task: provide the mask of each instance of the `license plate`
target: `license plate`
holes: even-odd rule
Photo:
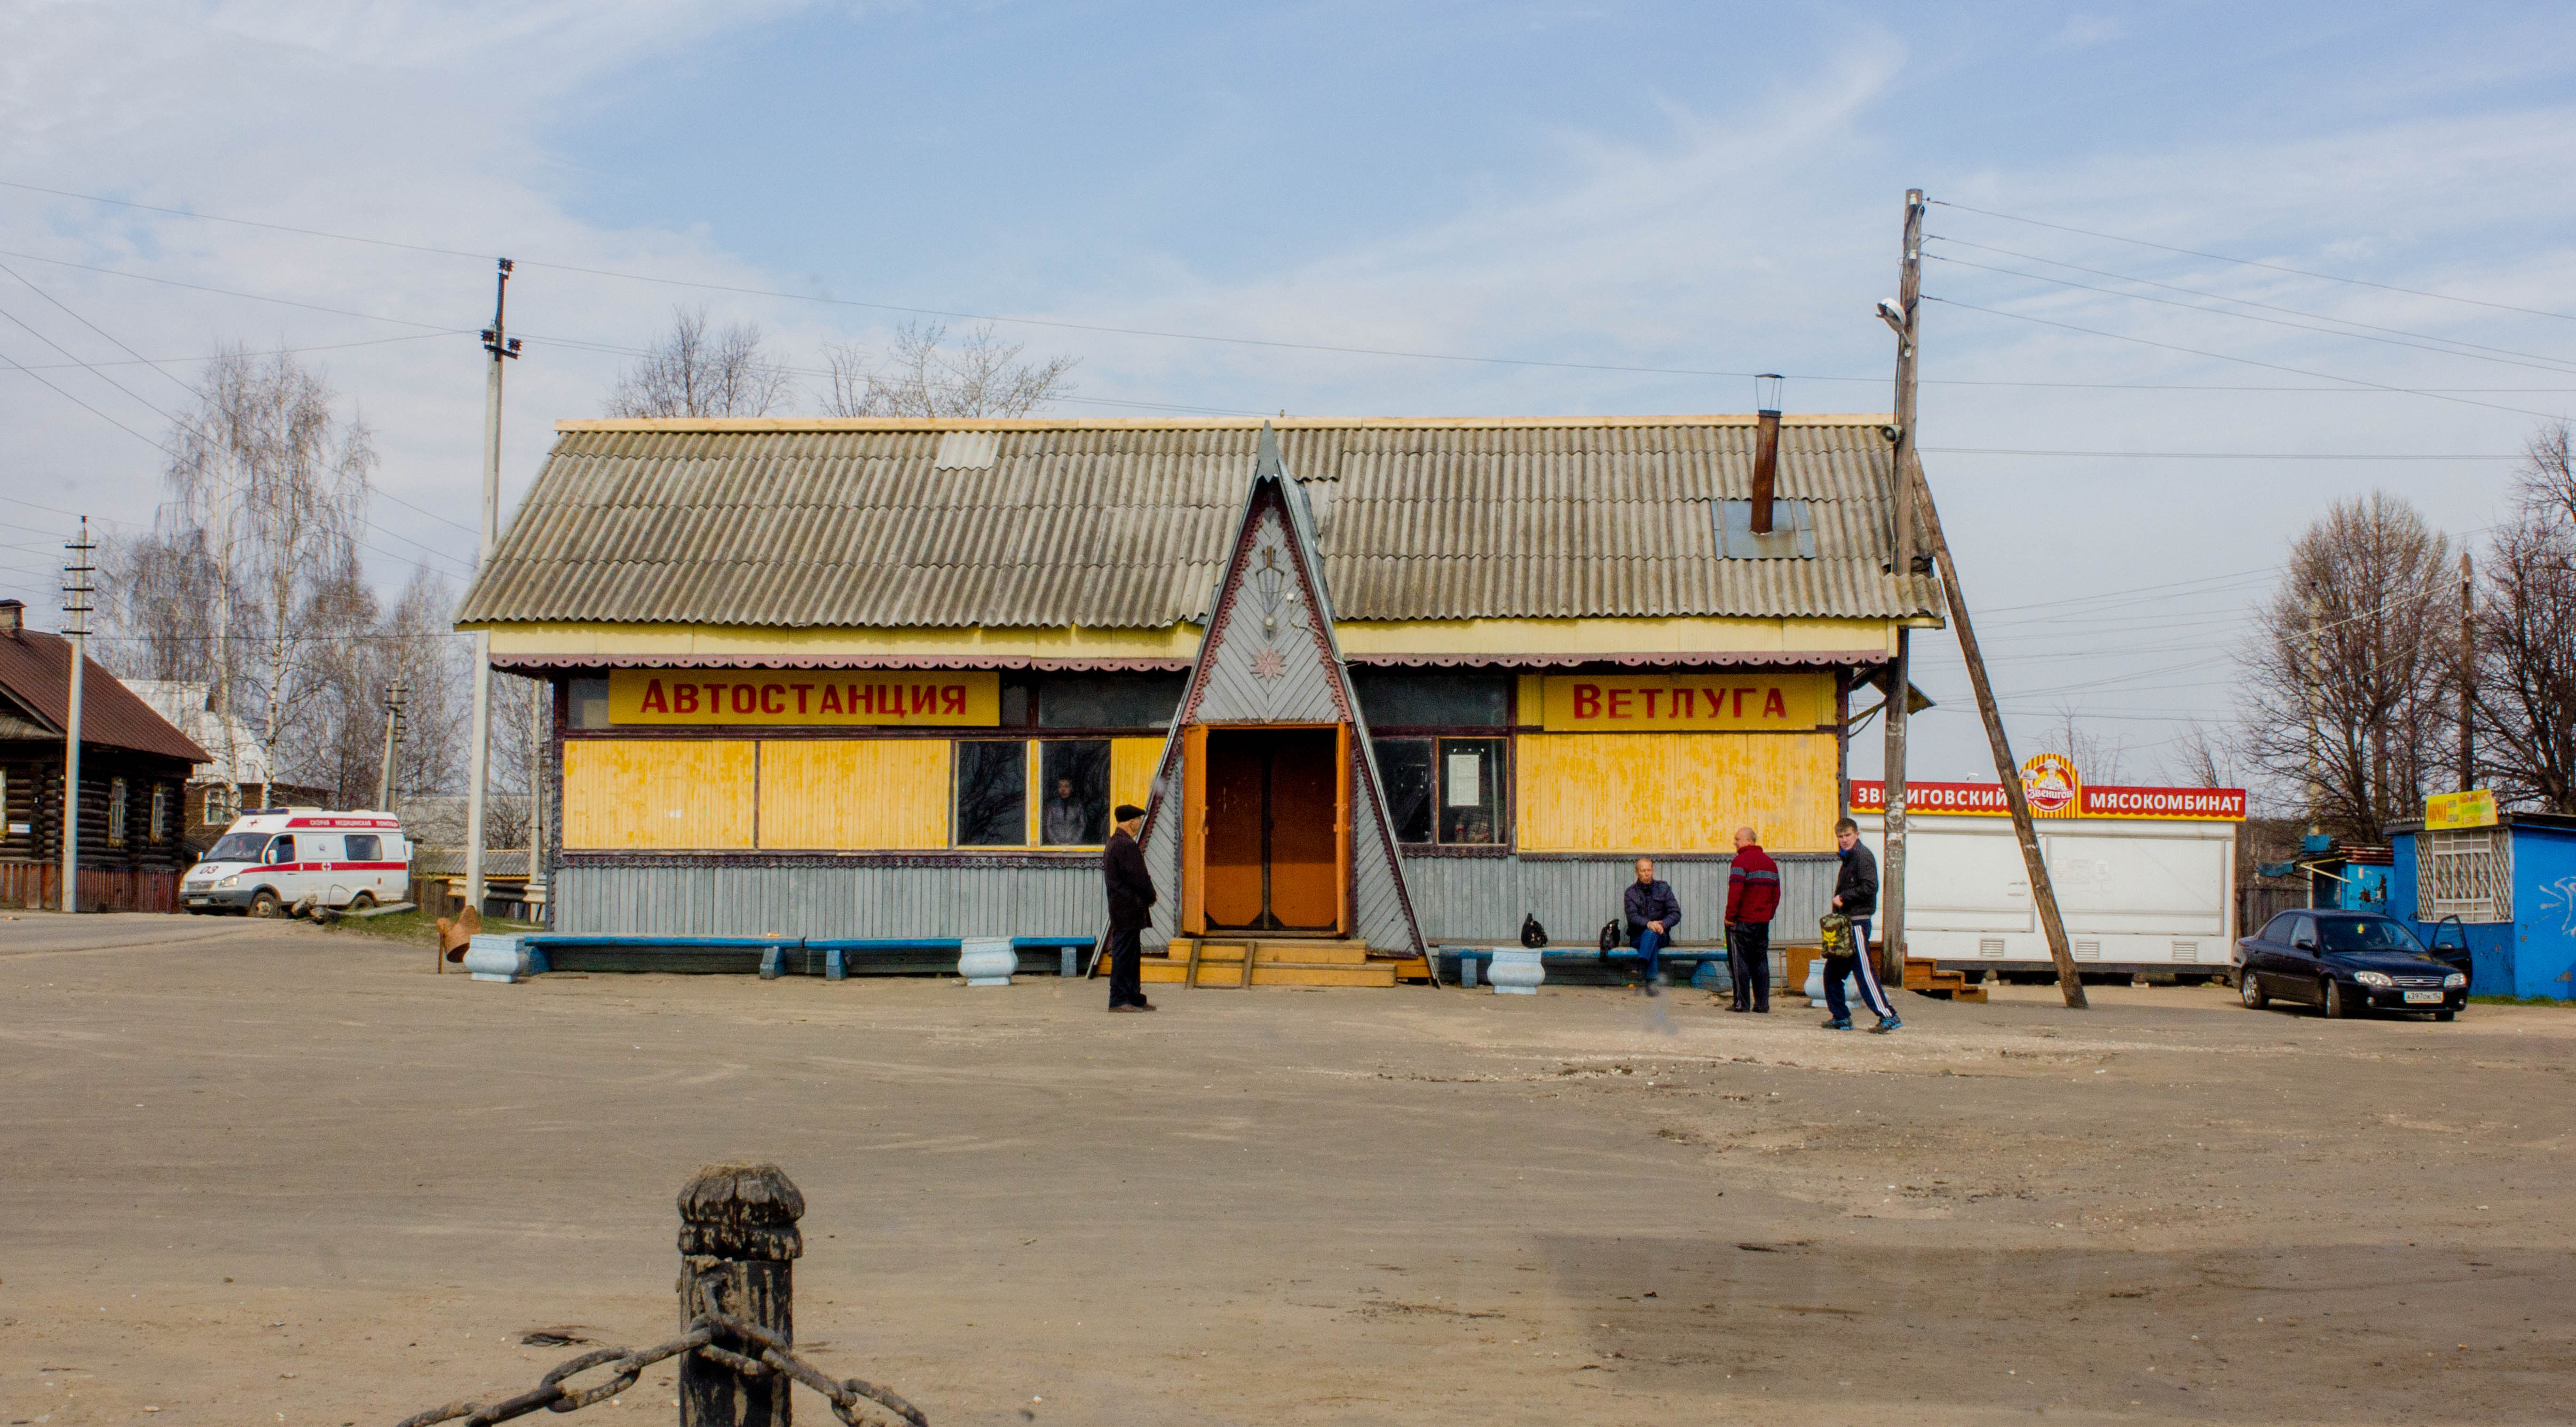
[[[2403,992],[2403,999],[2406,1004],[2439,1004],[2445,999],[2444,993],[2437,991],[2410,991]]]

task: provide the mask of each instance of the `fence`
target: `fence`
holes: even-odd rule
[[[790,1427],[790,1386],[800,1383],[827,1398],[837,1419],[854,1427],[927,1427],[927,1417],[903,1397],[861,1379],[830,1379],[793,1350],[792,1263],[801,1253],[802,1194],[776,1165],[722,1164],[701,1169],[679,1193],[680,1309],[687,1329],[677,1338],[640,1350],[612,1347],[581,1354],[546,1373],[530,1391],[492,1403],[456,1401],[409,1416],[398,1427],[425,1427],[462,1419],[466,1427],[483,1427],[545,1410],[568,1413],[632,1389],[647,1368],[676,1357],[680,1427]],[[576,1388],[568,1380],[597,1370],[606,1380]]]
[[[180,872],[83,868],[79,874],[79,909],[83,911],[171,913],[177,911]],[[60,909],[60,864],[10,861],[0,863],[0,907],[27,909]]]

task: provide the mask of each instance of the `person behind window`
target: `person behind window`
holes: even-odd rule
[[[1081,844],[1090,841],[1091,814],[1086,802],[1077,795],[1074,780],[1070,777],[1058,777],[1055,782],[1053,794],[1046,801],[1042,810],[1042,835],[1045,844]]]

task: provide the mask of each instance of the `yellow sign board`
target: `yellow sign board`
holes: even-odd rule
[[[2492,789],[2474,789],[2461,792],[2427,795],[2424,822],[2426,830],[2452,830],[2495,826],[2499,819]]]
[[[993,726],[999,723],[999,675],[993,672],[806,670],[611,670],[609,678],[609,715],[612,726]]]
[[[1594,675],[1548,676],[1542,680],[1541,723],[1550,732],[1617,732],[1811,730],[1835,722],[1836,698],[1832,674],[1758,672],[1702,675]]]

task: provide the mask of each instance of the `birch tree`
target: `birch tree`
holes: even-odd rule
[[[351,578],[357,564],[355,537],[363,518],[376,452],[364,420],[337,415],[328,383],[284,353],[256,355],[239,345],[220,352],[206,367],[195,408],[175,423],[166,478],[180,519],[202,532],[211,572],[213,666],[217,705],[228,733],[244,692],[256,704],[261,752],[261,802],[268,800],[282,743],[320,691],[299,623],[314,591]]]
[[[650,344],[644,354],[624,371],[607,404],[609,416],[623,418],[758,417],[793,406],[794,380],[786,367],[768,354],[758,325],[739,322],[711,334],[705,309],[676,308],[672,328]]]

